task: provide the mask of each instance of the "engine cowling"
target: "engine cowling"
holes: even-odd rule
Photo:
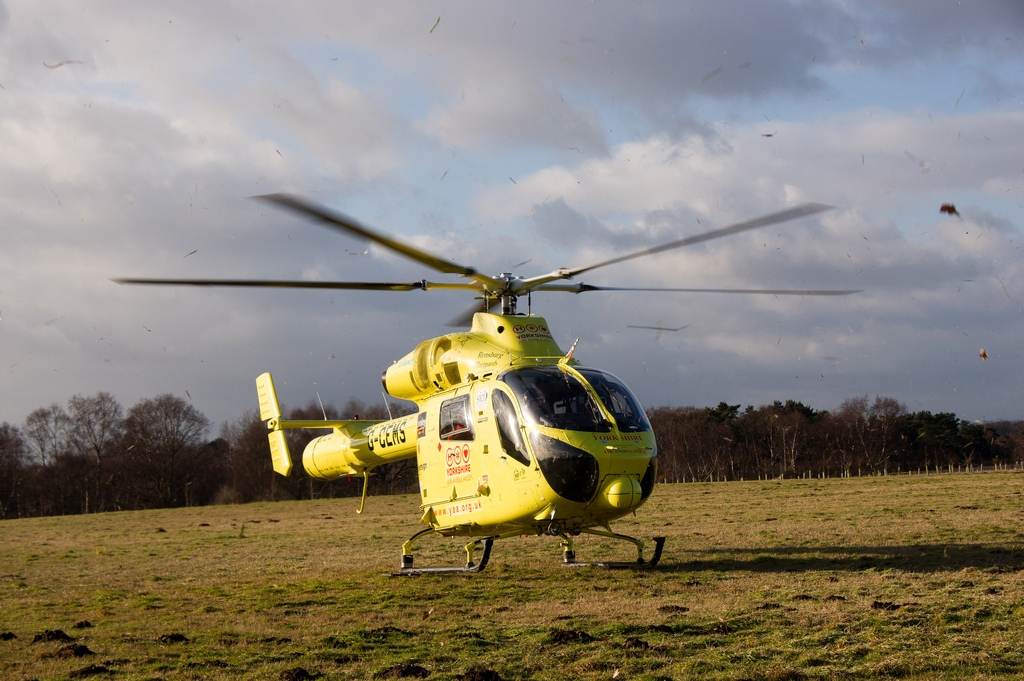
[[[450,389],[476,377],[481,378],[498,372],[525,358],[535,361],[556,361],[564,355],[551,335],[543,317],[518,316],[477,313],[474,317],[472,329],[468,332],[453,333],[419,343],[414,350],[396,362],[383,373],[382,382],[387,393],[397,398],[416,401],[435,393]]]

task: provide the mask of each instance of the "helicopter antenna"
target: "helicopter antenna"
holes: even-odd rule
[[[384,402],[388,415],[389,420],[393,420],[393,416],[387,398],[386,393],[382,390],[382,395]]]
[[[322,413],[325,421],[327,421],[327,418],[325,410],[321,399],[318,391],[317,390],[317,395],[318,401],[321,407]]]
[[[573,354],[580,339],[578,337],[570,349],[565,358],[565,361],[569,361],[572,357]]]

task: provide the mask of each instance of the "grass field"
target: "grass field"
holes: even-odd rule
[[[636,537],[667,536],[662,565],[648,572],[563,568],[557,539],[517,538],[496,543],[489,567],[479,576],[386,577],[399,564],[400,544],[420,527],[417,497],[372,497],[363,516],[354,514],[358,500],[310,501],[2,521],[0,529],[0,679],[370,679],[429,674],[429,679],[585,679],[1024,678],[1024,473],[660,485],[645,508],[613,529]],[[461,540],[426,539],[417,555],[417,565],[464,562]],[[578,560],[632,559],[631,549],[584,536],[578,546]]]

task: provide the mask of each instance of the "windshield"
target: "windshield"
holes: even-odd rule
[[[604,406],[613,416],[620,431],[625,432],[638,432],[649,431],[651,427],[643,410],[636,399],[621,381],[612,375],[599,370],[579,367],[577,371],[585,378],[599,398]]]
[[[515,393],[520,403],[525,418],[531,422],[548,427],[574,431],[593,432],[607,432],[611,426],[603,417],[591,394],[578,379],[554,366],[509,370],[500,377]]]

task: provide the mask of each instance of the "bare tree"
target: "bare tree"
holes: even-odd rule
[[[92,483],[86,487],[85,512],[105,510],[102,480],[106,460],[121,437],[123,429],[123,410],[118,401],[109,393],[100,392],[91,397],[74,396],[68,401],[69,423],[68,437],[71,448],[80,455],[88,458],[91,464],[90,478]],[[90,508],[90,496],[92,503]]]
[[[287,479],[273,473],[267,428],[255,410],[250,410],[232,424],[224,424],[221,430],[221,437],[227,441],[230,452],[225,482],[217,497],[220,503],[246,503],[259,500],[294,499],[295,495]]]
[[[868,429],[867,424],[868,400],[867,395],[844,400],[835,414],[829,420],[829,427],[823,438],[825,447],[824,452],[831,467],[835,467],[841,476],[851,475],[868,457]]]
[[[17,428],[11,426],[5,422],[0,427],[0,519],[11,517],[18,517],[22,516],[21,499],[23,482],[26,472],[26,445]]]
[[[63,408],[54,402],[48,407],[36,409],[26,417],[23,433],[29,446],[29,451],[36,464],[32,469],[34,481],[34,499],[35,513],[42,515],[55,515],[82,510],[70,500],[79,493],[78,480],[65,474],[64,465],[69,463],[69,437],[70,420]]]
[[[658,477],[660,481],[676,483],[686,481],[687,462],[683,431],[687,418],[693,416],[699,411],[694,407],[677,407],[661,406],[649,410],[647,415],[656,435],[658,464]]]
[[[208,419],[184,399],[167,393],[152,399],[142,400],[129,410],[125,419],[120,456],[134,506],[145,507],[167,507],[193,504],[189,487],[212,462],[207,460],[212,451],[205,446],[204,437],[210,426]]]
[[[894,447],[898,440],[900,421],[907,413],[905,405],[892,397],[877,396],[868,413],[868,418],[872,433],[873,450],[872,463],[886,472],[890,467]]]
[[[68,412],[70,420],[69,436],[70,444],[78,453],[89,456],[98,462],[113,443],[119,439],[123,429],[123,409],[117,400],[109,393],[100,392],[91,397],[73,396],[68,403]]]
[[[49,407],[39,408],[30,413],[24,423],[24,434],[29,445],[30,451],[39,463],[46,465],[53,463],[59,455],[63,454],[67,451],[70,420],[64,409],[54,402]]]

